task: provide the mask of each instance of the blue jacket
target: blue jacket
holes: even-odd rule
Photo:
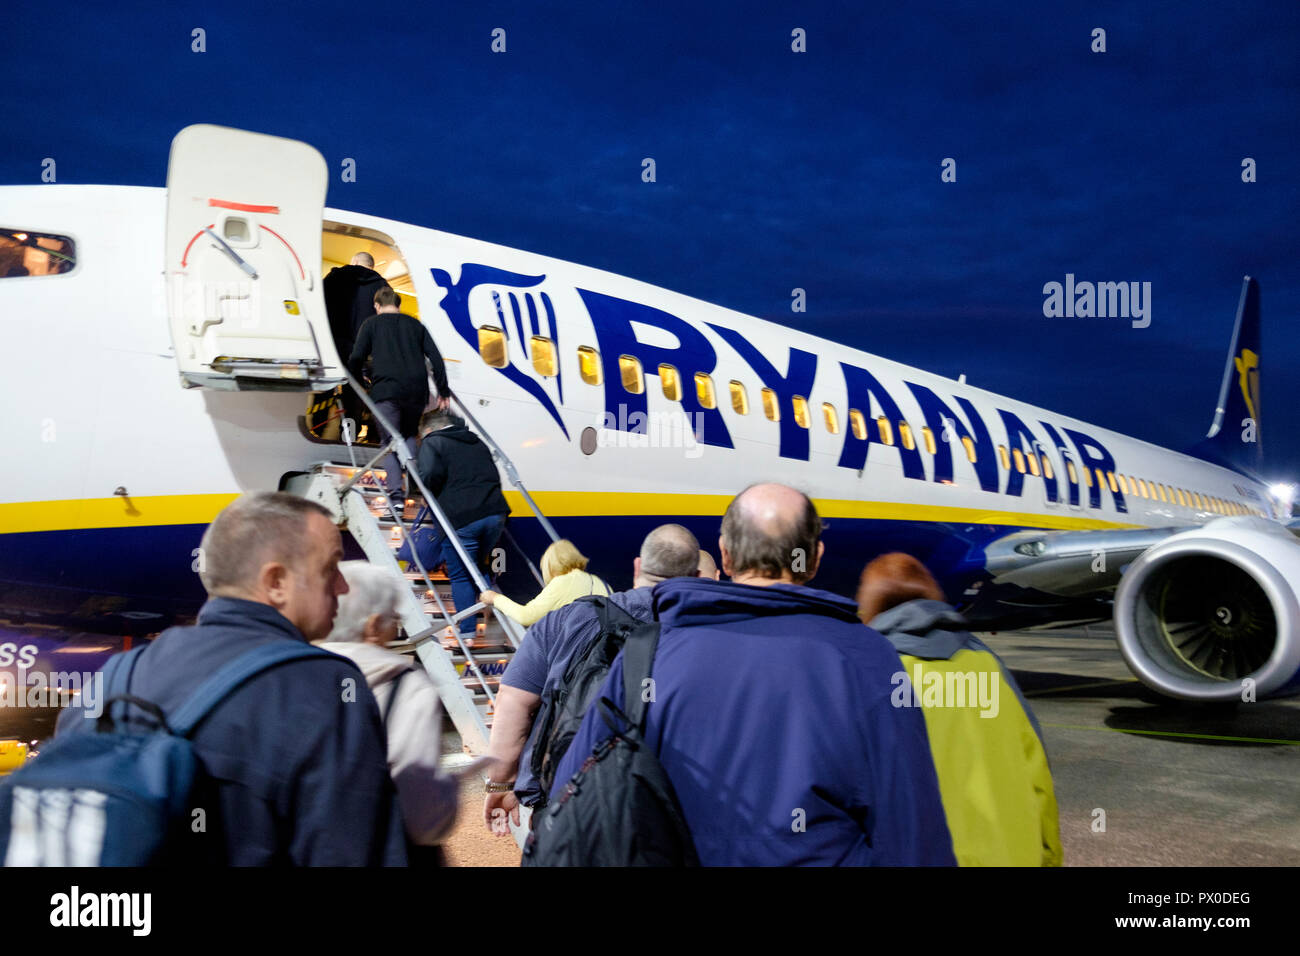
[[[887,640],[858,621],[856,604],[830,593],[795,585],[760,587],[695,578],[662,581],[654,590],[655,610],[662,627],[653,673],[655,699],[648,707],[647,736],[673,784],[703,865],[951,865],[955,862],[923,718],[918,709],[892,707],[890,697],[901,661]],[[608,730],[593,708],[557,771],[552,801]],[[612,668],[602,693],[623,704],[621,654]]]
[[[190,738],[198,761],[205,771],[192,796],[194,806],[206,810],[206,831],[197,863],[234,865],[405,865],[407,859],[402,820],[388,769],[384,732],[373,696],[358,668],[345,658],[337,657],[286,662],[246,681],[200,723]],[[248,600],[216,597],[204,603],[195,626],[170,628],[140,655],[129,692],[156,704],[167,714],[179,707],[206,677],[243,652],[271,641],[306,641],[302,634],[273,607]],[[59,716],[58,733],[94,732],[95,723],[74,706]]]

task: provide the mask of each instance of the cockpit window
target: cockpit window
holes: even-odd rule
[[[19,277],[54,275],[70,272],[75,265],[75,245],[72,238],[0,227],[0,279]]]

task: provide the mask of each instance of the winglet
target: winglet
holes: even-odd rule
[[[1259,283],[1247,275],[1243,281],[1237,314],[1215,412],[1207,437],[1188,450],[1189,453],[1239,471],[1258,473],[1262,465],[1260,390],[1261,329]]]

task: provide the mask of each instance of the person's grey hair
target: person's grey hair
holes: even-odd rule
[[[665,524],[654,529],[644,539],[640,552],[640,562],[641,576],[649,581],[657,582],[668,578],[695,576],[698,568],[699,546],[697,539],[690,530],[678,524]]]
[[[353,560],[340,563],[339,567],[349,587],[348,593],[340,596],[333,628],[326,640],[333,642],[355,642],[363,639],[367,621],[374,614],[388,616],[396,614],[401,596],[401,585],[398,579],[365,560]]]
[[[242,495],[220,512],[205,531],[200,544],[199,572],[202,583],[209,594],[255,586],[259,571],[265,563],[277,561],[288,566],[294,566],[307,549],[307,534],[310,515],[317,514],[333,521],[331,513],[323,506],[300,496],[283,492],[261,492]]]
[[[420,420],[418,428],[419,435],[422,436],[430,432],[443,429],[459,422],[458,418],[445,409],[430,409],[423,414]]]
[[[814,571],[822,524],[815,507],[807,495],[800,492],[804,506],[799,513],[789,515],[776,527],[761,527],[754,521],[742,500],[750,489],[746,487],[729,505],[722,520],[721,537],[730,555],[732,575],[749,573],[772,579],[781,578],[784,571],[790,570],[795,581],[802,582],[810,577],[810,573],[792,571],[792,556],[799,552],[805,555],[807,564]]]
[[[376,261],[370,253],[363,251],[359,251],[352,256],[351,264],[373,269]]]

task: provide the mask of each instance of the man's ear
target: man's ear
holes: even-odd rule
[[[634,575],[633,580],[635,581],[641,577],[641,560],[639,556],[634,558]]]
[[[719,537],[718,541],[720,556],[720,570],[730,578],[734,576],[730,554],[724,542],[723,538]]]
[[[368,617],[364,625],[362,638],[364,642],[380,644],[380,623],[385,616],[379,613],[374,613]]]
[[[258,578],[259,585],[269,604],[279,609],[287,603],[289,586],[290,572],[287,566],[279,562],[268,562],[262,566]]]

